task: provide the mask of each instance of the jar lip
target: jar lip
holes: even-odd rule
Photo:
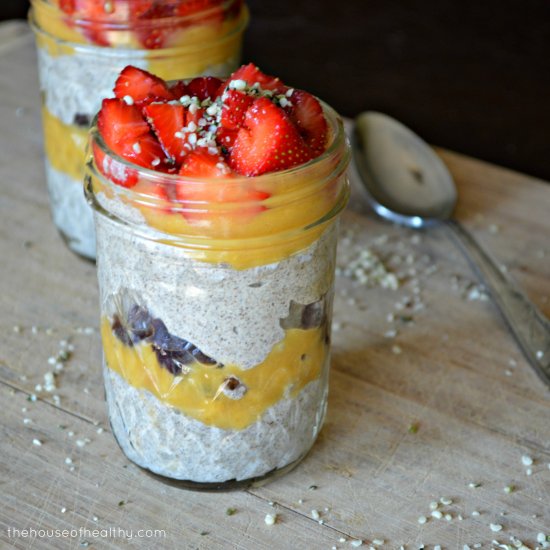
[[[181,22],[191,21],[196,18],[200,18],[205,16],[219,8],[225,13],[235,5],[241,4],[241,0],[219,0],[219,5],[210,6],[203,10],[186,15],[168,15],[146,19],[134,19],[118,20],[110,18],[113,12],[105,12],[105,18],[96,17],[92,18],[85,18],[72,15],[63,11],[51,0],[31,0],[31,6],[39,6],[53,11],[77,24],[88,24],[92,23],[105,25],[105,30],[127,30],[130,23],[132,27],[143,25],[152,24],[158,25],[168,22],[173,25],[174,21]],[[119,4],[126,3],[129,9],[137,0],[117,0]],[[159,0],[166,5],[174,5],[178,4],[178,0]]]
[[[145,177],[148,182],[175,185],[182,182],[191,185],[203,185],[207,183],[211,186],[217,183],[224,186],[231,185],[239,186],[246,182],[254,181],[257,186],[265,182],[274,185],[277,179],[283,180],[291,177],[295,177],[305,170],[322,164],[336,157],[345,147],[347,140],[342,119],[334,109],[324,102],[317,98],[321,104],[323,111],[331,129],[332,139],[325,151],[320,155],[305,163],[281,171],[271,172],[257,176],[249,176],[239,175],[229,178],[202,178],[183,176],[176,174],[168,174],[142,167],[128,161],[111,150],[105,143],[97,127],[97,113],[94,118],[90,130],[90,145],[94,144],[98,146],[101,152],[113,160],[122,168],[128,168]],[[344,171],[348,163],[348,155],[343,154],[341,159],[336,164],[331,172]],[[101,174],[97,174],[115,188],[121,187]],[[87,164],[93,165],[93,155],[91,154]],[[132,189],[124,188],[124,191],[132,193]]]
[[[42,27],[38,22],[36,13],[37,9],[43,9],[55,11],[58,17],[65,16],[50,0],[31,0],[31,7],[28,13],[28,22],[35,33],[45,35],[61,44],[71,45],[77,51],[86,51],[109,50],[109,55],[115,57],[118,51],[125,56],[128,49],[134,52],[147,52],[148,56],[165,56],[181,50],[188,52],[204,50],[205,46],[203,43],[191,43],[180,46],[171,46],[164,48],[151,48],[117,47],[100,45],[83,42],[75,42],[58,37]],[[161,27],[165,25],[177,27],[183,23],[191,24],[196,19],[198,24],[206,12],[201,12],[188,16],[173,16],[144,20],[140,22],[134,20],[116,23],[98,22],[103,26],[103,30],[107,32],[131,32],[135,30],[146,30],[149,26]],[[238,13],[234,18],[237,24],[232,26],[227,32],[211,43],[209,41],[208,46],[227,42],[244,31],[250,22],[250,15],[247,5],[243,2],[240,6]],[[91,24],[98,23],[94,20],[74,19],[72,23],[83,28]],[[224,9],[230,9],[233,4],[238,4],[241,0],[224,0]]]

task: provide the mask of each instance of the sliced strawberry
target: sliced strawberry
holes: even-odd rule
[[[216,213],[207,213],[209,209],[215,210],[217,206],[225,204],[242,204],[242,207],[229,206],[226,210],[218,210],[216,216],[224,216],[226,220],[236,215],[241,219],[260,212],[265,209],[259,202],[269,197],[267,193],[254,189],[252,180],[244,183],[234,179],[233,174],[220,156],[216,154],[210,154],[204,147],[193,151],[186,156],[181,166],[180,175],[195,178],[207,178],[214,181],[181,181],[176,188],[176,196],[186,210],[182,213],[186,219],[194,223],[199,223],[215,215]]]
[[[244,80],[249,86],[253,86],[255,83],[259,83],[263,90],[272,90],[283,94],[288,88],[281,82],[279,78],[267,75],[261,72],[259,68],[252,63],[247,64],[242,66],[230,76],[229,81],[236,80]]]
[[[290,97],[290,106],[285,109],[293,123],[297,126],[300,133],[306,143],[313,151],[317,156],[325,150],[326,146],[328,127],[320,102],[312,95],[302,90],[295,90]]]
[[[116,98],[103,100],[101,109],[99,113],[97,122],[99,131],[105,142],[109,147],[114,149],[119,143],[129,140],[133,140],[149,133],[150,129],[139,108],[134,105],[128,105],[123,101]]]
[[[224,97],[221,119],[221,126],[226,129],[233,130],[240,128],[244,120],[246,112],[252,103],[254,99],[253,97],[236,90],[229,90]]]
[[[238,135],[238,129],[228,129],[220,126],[216,133],[216,142],[220,145],[222,149],[222,153],[227,154],[231,152]]]
[[[185,142],[181,133],[184,125],[185,109],[181,104],[163,103],[152,103],[142,109],[145,115],[160,143],[165,153],[174,161],[179,164],[187,152],[184,147]]]
[[[188,90],[185,81],[181,80],[179,80],[172,84],[169,89],[175,99],[178,99],[185,95],[188,95]]]
[[[191,24],[196,24],[197,22],[210,23],[221,22],[223,19],[223,10],[220,5],[224,2],[221,0],[184,0],[177,6],[176,11],[177,15],[184,18],[196,15],[190,23]]]
[[[118,145],[115,152],[127,160],[140,166],[151,169],[156,169],[161,163],[165,164],[167,159],[159,142],[152,134],[147,134],[136,139],[125,141]]]
[[[300,135],[297,129],[282,109],[274,104],[267,97],[262,97],[255,100],[246,113],[243,127],[239,131],[229,158],[229,166],[242,175],[255,176],[269,172],[273,172],[290,168],[305,163],[313,158],[313,154]]]
[[[208,98],[214,99],[217,95],[217,93],[222,83],[221,79],[214,77],[197,77],[190,81],[187,86],[188,91],[186,92],[191,96],[196,96],[202,101]]]
[[[192,128],[192,122],[195,126],[195,129],[198,129],[200,126],[199,122],[204,118],[205,109],[201,108],[192,105],[186,110],[185,117],[185,126],[190,129]]]
[[[158,49],[164,47],[166,40],[177,27],[171,23],[171,19],[175,14],[175,7],[173,2],[159,2],[155,0],[150,6],[146,5],[142,6],[141,12],[136,18],[136,22],[135,31],[139,41],[146,49]],[[156,20],[163,20],[157,24]]]
[[[142,106],[160,99],[171,100],[176,99],[164,81],[158,77],[146,71],[130,65],[127,65],[121,72],[115,83],[114,93],[117,98],[122,99],[129,96],[137,106]]]
[[[98,129],[107,146],[120,156],[134,163],[147,168],[154,168],[167,161],[160,144],[151,133],[149,126],[143,118],[140,109],[133,105],[128,105],[123,101],[115,98],[103,100],[102,107],[98,115]]]
[[[186,156],[180,168],[179,174],[189,176],[195,178],[226,178],[230,177],[230,171],[218,154],[212,154],[203,148],[199,148]],[[186,196],[186,185],[180,190]],[[176,194],[180,198],[181,192]]]
[[[155,0],[134,0],[131,7],[130,14],[132,18],[137,19],[144,18],[148,18],[152,11],[155,6]]]
[[[100,173],[113,182],[118,185],[129,188],[134,187],[138,181],[138,177],[136,171],[124,165],[117,160],[106,155],[100,147],[95,142],[93,145],[93,152],[95,163]]]
[[[66,4],[65,8],[71,10],[66,13],[76,16],[73,23],[88,40],[96,45],[105,46],[110,46],[110,43],[107,32],[107,27],[109,23],[115,21],[117,16],[115,3],[111,3],[111,9],[107,9],[106,3],[101,1],[79,0],[62,0]]]
[[[76,0],[59,0],[59,8],[65,13],[69,14],[73,14],[76,8],[75,1]]]

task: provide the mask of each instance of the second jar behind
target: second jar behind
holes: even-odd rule
[[[42,103],[46,177],[54,223],[71,250],[89,259],[95,259],[95,235],[91,209],[85,200],[82,187],[87,130],[93,115],[98,111],[102,98],[112,95],[113,83],[123,67],[133,65],[170,80],[207,74],[223,76],[231,73],[239,64],[243,32],[248,22],[248,12],[241,0],[212,0],[207,8],[193,8],[193,3],[186,0],[154,0],[137,2],[133,0],[79,1],[33,0],[29,17],[36,36]]]

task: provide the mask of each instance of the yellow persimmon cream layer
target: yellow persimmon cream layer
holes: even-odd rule
[[[175,376],[159,364],[157,357],[150,343],[143,342],[131,347],[125,345],[113,333],[108,319],[103,317],[101,327],[104,355],[107,366],[125,379],[129,384],[138,389],[143,389],[151,393],[164,403],[180,410],[185,414],[205,424],[225,429],[241,430],[259,420],[265,411],[284,398],[295,398],[307,384],[319,378],[327,353],[327,347],[324,341],[324,328],[304,330],[300,329],[288,329],[283,340],[276,344],[262,363],[250,369],[241,369],[238,365],[208,366],[197,363],[191,364],[189,374]],[[233,399],[220,390],[229,376],[236,377],[248,389],[240,399]]]
[[[88,130],[74,125],[69,125],[64,123],[59,119],[50,113],[46,107],[42,107],[42,116],[45,153],[48,161],[53,168],[68,175],[73,179],[81,182],[83,178],[86,157],[85,153],[88,136]]]

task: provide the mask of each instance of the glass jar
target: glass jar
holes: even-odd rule
[[[350,153],[341,121],[330,107],[323,105],[332,135],[329,147],[321,156],[299,167],[256,177],[204,180],[159,173],[131,165],[107,149],[95,126],[91,129],[90,152],[85,187],[95,218],[106,397],[113,434],[127,457],[140,466],[162,476],[179,480],[183,486],[201,489],[220,489],[257,484],[296,465],[311,448],[323,423],[327,402],[330,336],[338,218],[348,199],[349,189],[346,173]]]
[[[243,32],[248,22],[248,12],[241,0],[214,0],[212,8],[189,14],[185,13],[186,0],[107,0],[103,3],[90,0],[33,0],[29,18],[36,37],[42,104],[46,173],[53,219],[64,240],[73,251],[89,259],[95,259],[95,239],[92,213],[84,198],[82,188],[88,127],[103,98],[112,96],[112,88],[119,73],[128,64],[150,71],[164,79],[186,78],[205,74],[223,76],[232,73],[239,64]]]

